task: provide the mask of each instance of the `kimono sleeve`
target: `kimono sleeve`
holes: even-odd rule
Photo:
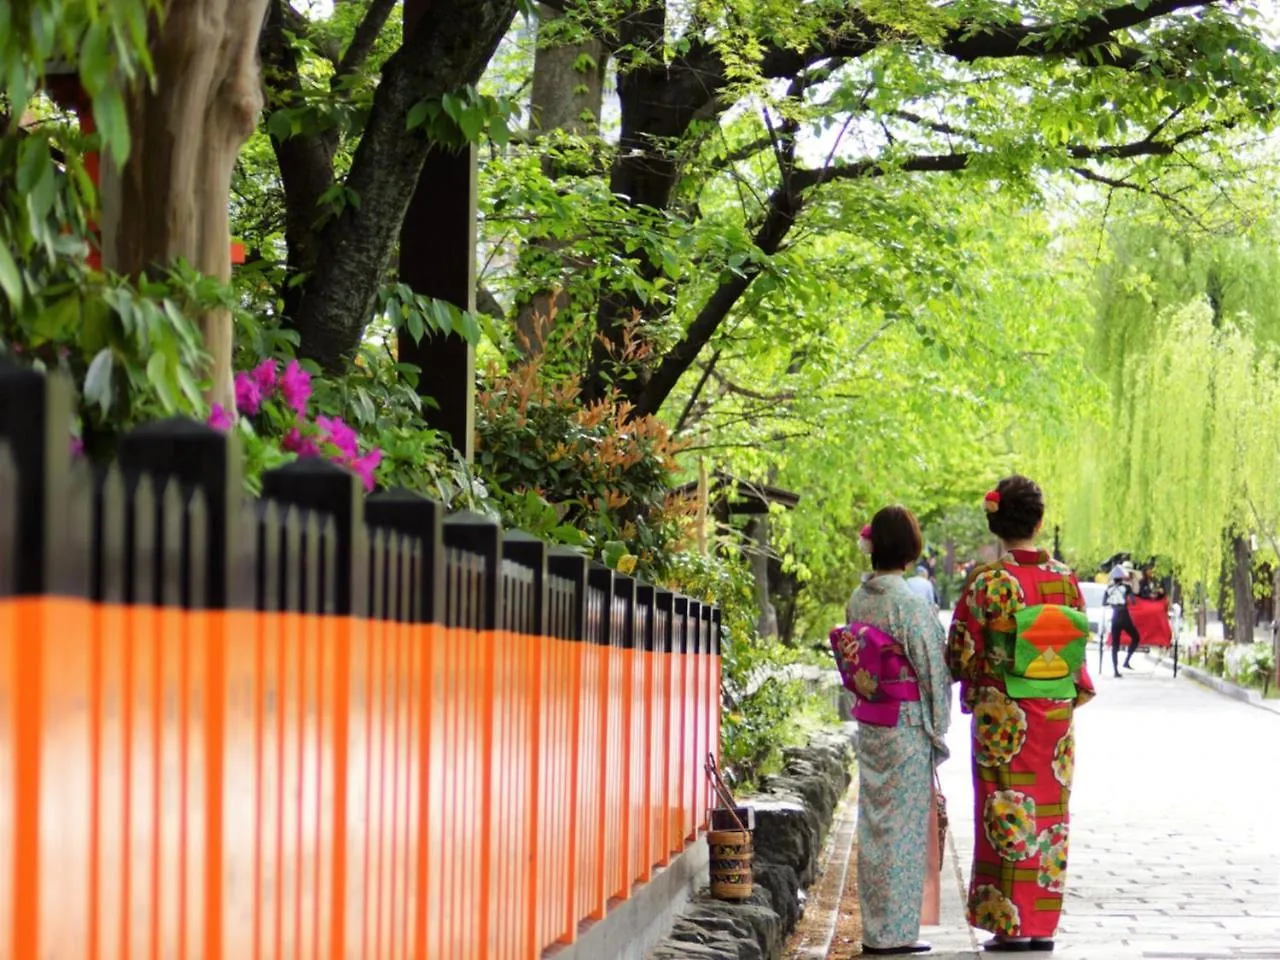
[[[1074,673],[1072,678],[1076,686],[1077,692],[1074,704],[1079,707],[1093,699],[1096,693],[1094,684],[1088,672],[1086,657]],[[1086,605],[1076,577],[1073,572],[1070,579],[1074,589],[1074,601],[1071,605],[1082,612],[1086,611]]]
[[[904,611],[905,624],[901,636],[909,658],[916,672],[927,728],[933,747],[935,764],[940,763],[950,755],[945,738],[950,725],[951,677],[946,659],[947,638],[933,606],[926,601],[913,604]]]
[[[981,626],[973,611],[971,584],[966,586],[955,606],[946,645],[946,663],[953,681],[972,682],[976,677],[976,659],[981,636]]]

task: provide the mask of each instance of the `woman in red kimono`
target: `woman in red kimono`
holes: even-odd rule
[[[1017,475],[1005,478],[984,499],[989,528],[1005,549],[999,561],[974,568],[957,603],[948,640],[948,666],[961,685],[962,710],[972,715],[972,761],[975,802],[975,850],[967,904],[968,923],[995,934],[983,947],[990,951],[1051,950],[1062,907],[1068,844],[1068,805],[1073,769],[1072,711],[1093,696],[1093,685],[1083,663],[1089,630],[1080,589],[1072,570],[1035,545],[1044,515],[1043,493],[1035,482]]]

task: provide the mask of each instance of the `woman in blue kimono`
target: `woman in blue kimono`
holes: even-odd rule
[[[933,606],[909,589],[903,577],[921,554],[922,540],[916,518],[902,506],[889,506],[878,512],[863,533],[862,547],[870,552],[873,572],[852,594],[846,609],[849,625],[834,631],[831,638],[846,686],[855,694],[859,785],[857,833],[857,870],[865,955],[924,953],[931,945],[917,940],[921,923],[937,924],[940,853],[938,849],[934,794],[935,766],[949,755],[944,739],[950,722],[950,676],[945,663],[945,634]]]

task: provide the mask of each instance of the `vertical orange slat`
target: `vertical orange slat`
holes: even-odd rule
[[[612,659],[611,648],[597,645],[598,667],[598,683],[597,690],[599,717],[599,736],[596,754],[590,761],[594,764],[598,787],[589,799],[596,823],[592,856],[594,879],[589,916],[594,919],[603,918],[607,905],[607,870],[606,854],[609,842],[608,829],[609,824],[607,799],[610,789],[608,778],[610,749],[611,687],[610,683]],[[601,612],[602,617],[610,616],[607,597]]]
[[[350,716],[350,676],[353,624],[352,617],[336,618],[334,629],[334,648],[333,757],[333,788],[334,806],[332,818],[333,835],[330,840],[332,852],[332,869],[328,917],[329,957],[333,960],[341,960],[347,956],[346,912],[348,899],[347,882],[347,836]]]
[[[44,680],[45,616],[49,600],[36,599],[13,601],[17,612],[16,629],[11,639],[14,675],[12,724],[14,747],[13,879],[12,894],[13,906],[11,952],[15,960],[35,960],[40,956],[39,899],[41,732],[43,717]],[[52,618],[51,630],[56,628],[56,618]]]
[[[189,777],[190,773],[188,740],[191,724],[191,701],[190,690],[191,678],[190,659],[193,627],[189,617],[181,611],[175,611],[175,617],[179,625],[178,673],[179,729],[178,733],[179,765],[178,800],[179,821],[178,828],[177,871],[178,876],[177,891],[178,913],[176,930],[178,960],[184,960],[187,955],[188,862],[189,848]]]
[[[635,650],[623,649],[618,654],[621,676],[619,696],[621,711],[619,727],[621,752],[618,765],[623,789],[617,809],[621,827],[617,842],[619,857],[615,895],[624,899],[629,898],[633,876],[632,869],[633,858],[632,843],[632,806],[634,793],[633,756],[634,679],[633,675]]]
[[[683,785],[684,807],[684,838],[685,842],[696,837],[697,827],[695,808],[696,785],[701,773],[701,765],[697,756],[697,748],[699,717],[697,681],[697,658],[695,635],[698,628],[698,619],[691,614],[689,625],[690,637],[684,659],[685,663],[684,694],[685,698],[684,777]]]
[[[298,673],[295,745],[296,757],[296,785],[292,788],[296,799],[294,813],[294,863],[292,956],[303,957],[303,910],[308,877],[306,867],[310,858],[304,838],[304,827],[308,805],[308,782],[306,733],[308,722],[308,648],[314,648],[316,638],[312,635],[310,617],[295,613],[289,617],[299,625],[293,636],[297,639],[297,667]]]
[[[288,677],[290,641],[295,639],[292,625],[294,621],[291,614],[280,614],[275,617],[280,624],[276,647],[276,673],[272,687],[276,717],[275,729],[274,812],[275,821],[272,872],[274,876],[273,957],[281,960],[285,955],[284,935],[286,866],[284,841],[287,829],[285,819],[285,799],[289,787],[286,749],[289,683]]]
[[[459,860],[453,847],[457,833],[458,802],[465,775],[464,757],[461,751],[464,730],[461,711],[468,694],[465,684],[465,659],[461,644],[461,629],[450,626],[442,628],[441,669],[437,675],[434,700],[441,704],[440,761],[435,780],[440,824],[432,834],[440,865],[438,888],[438,933],[435,939],[435,950],[428,953],[434,958],[445,955],[446,944],[452,945],[455,906],[461,893],[459,889]]]
[[[373,743],[374,732],[373,719],[375,707],[376,639],[380,632],[379,621],[370,621],[365,628],[363,660],[366,672],[363,702],[364,754],[363,781],[364,785],[363,834],[362,842],[363,852],[361,868],[362,893],[361,948],[359,955],[363,957],[376,957],[371,948],[371,905],[372,833],[373,761],[374,752]]]
[[[419,708],[418,835],[413,956],[418,960],[428,960],[427,932],[432,896],[428,854],[431,845],[432,769],[433,751],[431,713],[434,700],[431,693],[433,655],[437,628],[434,623],[414,628],[413,641],[419,653],[417,682],[419,693]]]
[[[371,723],[376,724],[377,752],[376,776],[370,782],[371,789],[376,783],[376,806],[374,814],[365,827],[371,834],[373,857],[372,873],[366,873],[366,883],[374,884],[374,950],[371,956],[379,958],[387,956],[383,935],[385,871],[384,860],[387,844],[385,806],[388,768],[387,755],[387,731],[390,721],[388,714],[389,705],[388,680],[390,634],[393,625],[385,620],[375,620],[376,630],[375,658],[373,669],[377,672],[376,687],[377,691],[376,708],[371,704]],[[372,827],[375,820],[377,825],[376,830]]]
[[[107,615],[100,604],[95,604],[91,613],[89,710],[90,714],[90,771],[90,804],[88,870],[88,902],[86,952],[87,960],[97,960],[100,955],[100,885],[102,758],[103,690],[103,658],[104,632],[107,628]]]
[[[656,865],[665,866],[669,861],[669,845],[667,841],[667,807],[670,795],[670,705],[671,661],[667,635],[670,622],[669,611],[663,610],[655,631],[656,642],[653,666],[657,716],[655,724],[656,746],[652,754],[655,773],[655,791],[653,801],[651,861]]]
[[[483,656],[481,666],[481,695],[478,703],[481,713],[481,747],[480,760],[481,768],[480,799],[481,809],[480,832],[480,874],[477,885],[480,902],[476,929],[480,937],[480,948],[476,955],[481,960],[489,956],[488,939],[492,929],[491,906],[487,893],[490,888],[490,878],[493,867],[492,825],[493,809],[492,768],[495,712],[493,707],[495,690],[494,655],[496,636],[495,630],[478,631]]]
[[[542,664],[550,658],[549,638],[542,636],[524,636],[526,654],[523,672],[528,679],[528,770],[528,842],[526,927],[519,952],[522,959],[539,957],[542,946],[539,934],[540,920],[539,905],[543,892],[539,872],[542,851],[540,841],[544,828],[544,819],[540,816],[543,775],[543,718],[545,692],[542,681]]]
[[[133,929],[133,905],[132,874],[135,857],[134,816],[134,715],[135,705],[134,674],[137,638],[149,636],[147,611],[142,607],[128,606],[128,623],[123,641],[124,649],[122,705],[123,715],[123,751],[122,766],[123,796],[121,856],[121,893],[120,954],[125,957],[134,956],[131,934]]]
[[[312,633],[316,640],[315,735],[314,805],[313,868],[311,900],[311,927],[310,934],[313,960],[320,960],[322,941],[321,919],[325,911],[323,903],[323,879],[326,866],[331,857],[331,847],[324,832],[325,816],[324,771],[326,758],[331,754],[331,745],[325,738],[326,704],[329,689],[328,654],[332,638],[328,627],[331,617],[311,617]]]
[[[586,705],[586,697],[570,700],[569,777],[568,805],[570,812],[567,841],[568,849],[568,869],[566,906],[563,937],[568,942],[575,942],[578,913],[578,898],[580,843],[580,817],[579,794],[581,787],[581,736]],[[581,691],[588,643],[584,641],[574,641],[569,691]]]
[[[680,650],[684,616],[675,616],[671,661],[672,680],[670,693],[671,707],[669,736],[671,745],[669,794],[670,818],[668,828],[668,851],[673,855],[683,850],[683,788],[685,768],[684,755],[685,721],[684,662],[685,656]]]
[[[645,883],[651,878],[653,865],[652,852],[652,812],[654,805],[654,784],[652,758],[655,747],[654,732],[655,711],[653,675],[652,671],[653,649],[644,649],[639,662],[639,672],[637,676],[637,696],[642,708],[641,729],[641,752],[638,761],[638,775],[640,779],[641,799],[637,809],[641,827],[638,845],[638,880]],[[648,616],[653,617],[653,610],[650,606]]]
[[[401,672],[400,622],[395,620],[389,623],[391,672],[391,782],[390,805],[390,838],[385,848],[389,863],[386,871],[389,891],[388,902],[388,930],[386,956],[396,957],[397,937],[398,878],[396,866],[398,854],[405,842],[398,834],[399,820],[400,756]]]
[[[204,960],[221,960],[223,953],[222,929],[223,879],[224,753],[226,742],[226,644],[232,632],[228,614],[208,612],[202,615],[208,619],[208,631],[205,641],[204,751],[205,755],[205,845],[203,853],[203,892]]]

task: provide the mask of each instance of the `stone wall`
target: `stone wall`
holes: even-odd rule
[[[751,898],[739,904],[713,900],[705,890],[693,899],[687,912],[676,921],[671,934],[649,953],[652,960],[780,960],[784,942],[803,912],[804,890],[815,878],[819,860],[838,803],[852,779],[853,750],[847,733],[825,733],[815,736],[806,747],[786,749],[782,773],[766,778],[760,795],[740,798],[740,802],[755,809],[754,854],[754,890]]]

